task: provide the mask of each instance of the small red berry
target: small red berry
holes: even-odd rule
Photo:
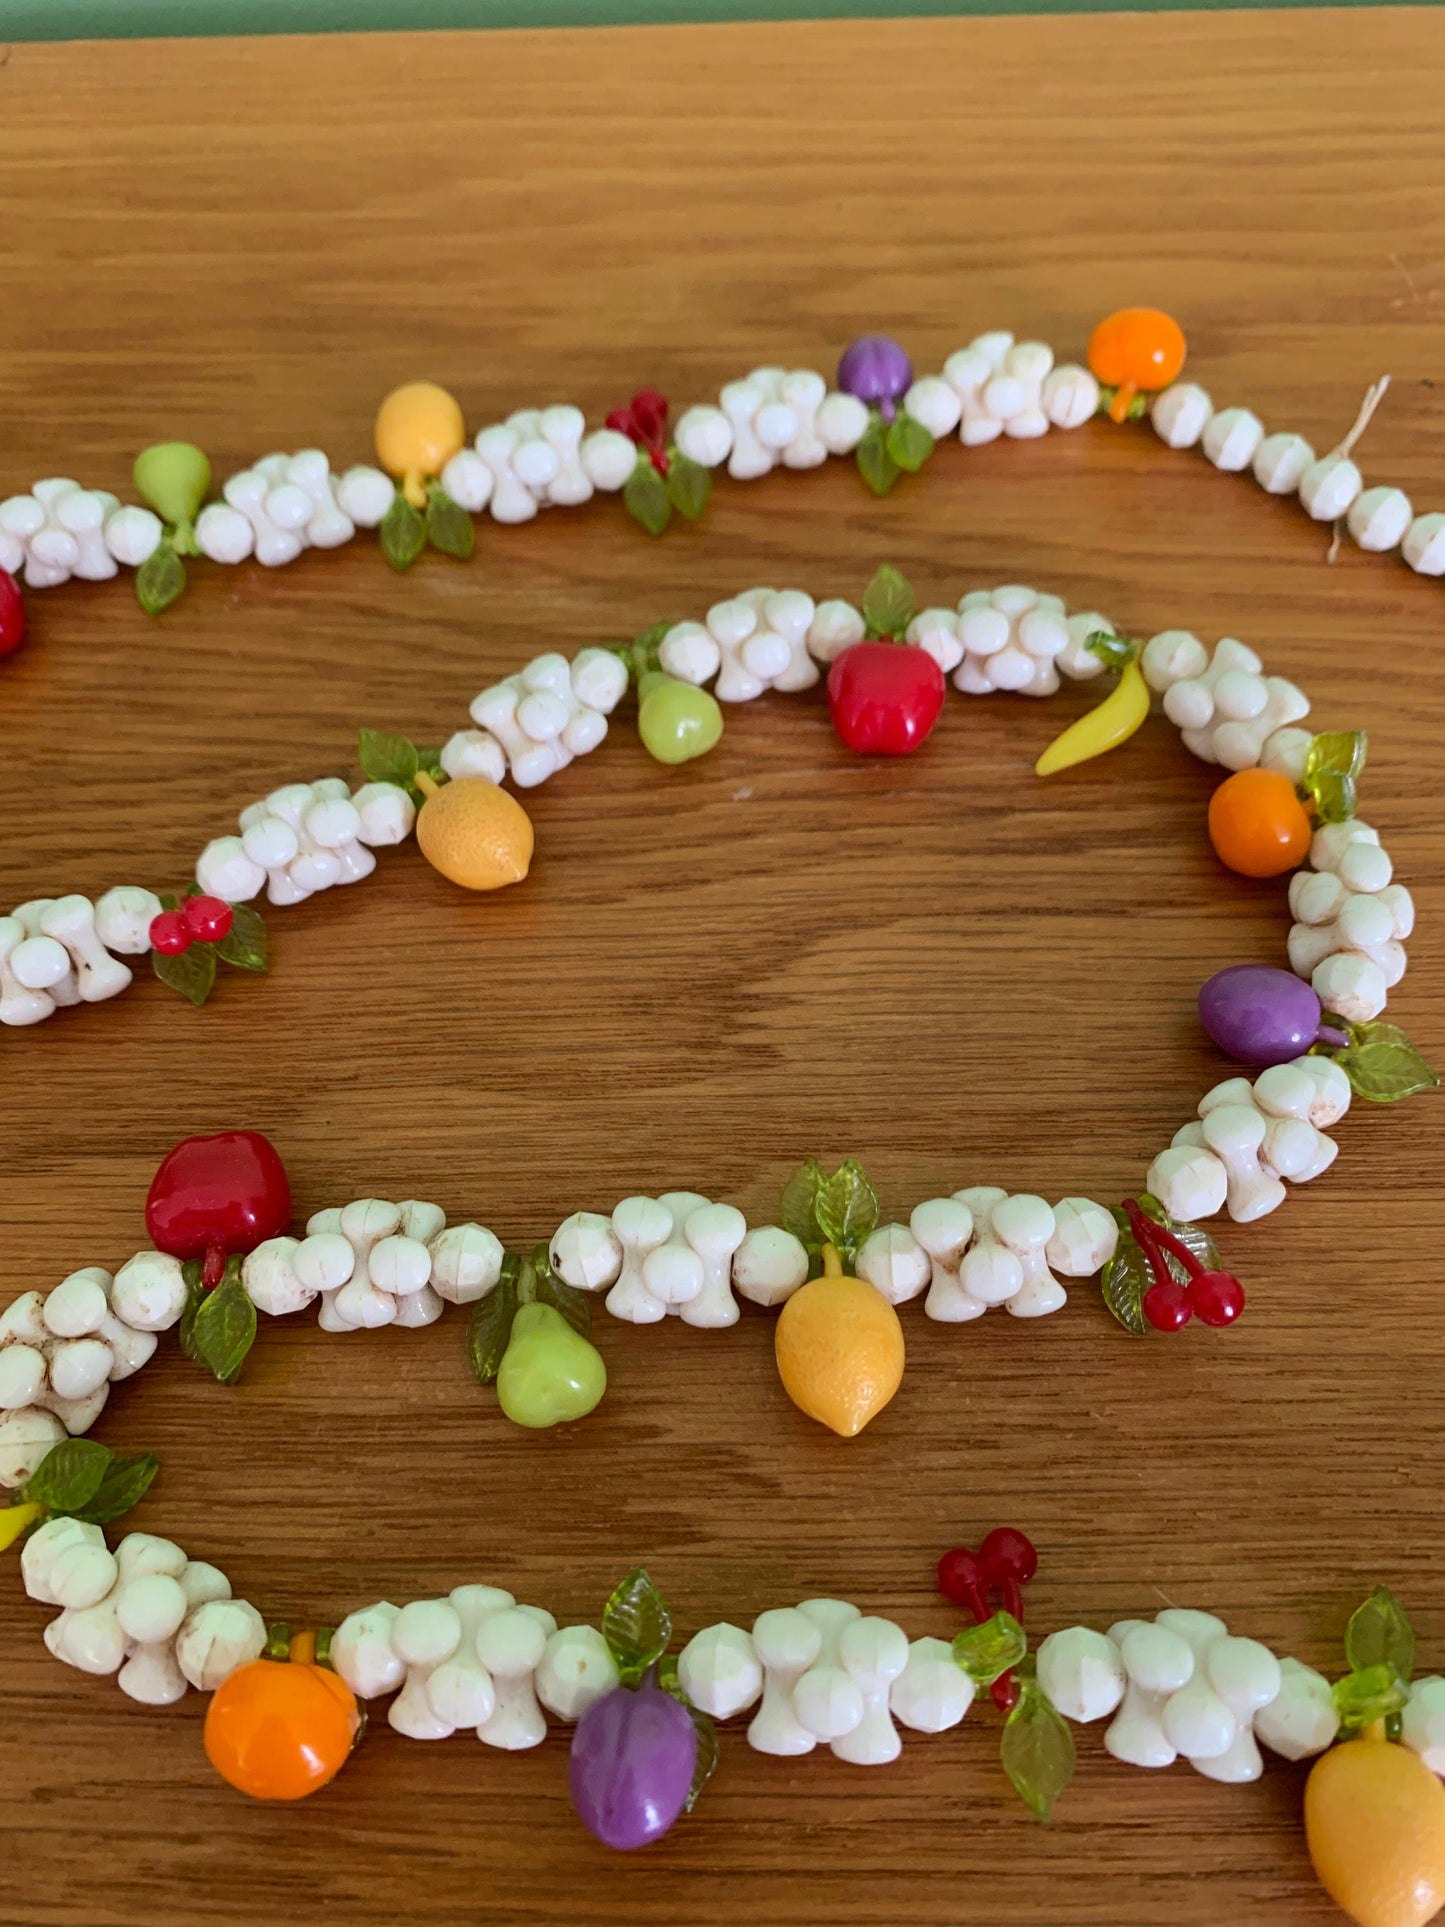
[[[149,928],[149,937],[153,949],[163,955],[177,955],[187,951],[194,939],[184,916],[177,910],[159,912],[153,919]]]
[[[6,569],[0,568],[0,657],[4,657],[19,647],[25,637],[27,625],[25,603],[14,577]]]
[[[655,389],[643,389],[632,397],[631,412],[639,430],[648,442],[655,443],[660,440],[667,418],[669,405],[666,397]]]
[[[974,1612],[983,1612],[986,1618],[986,1598],[987,1576],[980,1556],[966,1547],[946,1551],[937,1564],[937,1583],[940,1591],[952,1602]]]
[[[999,1527],[989,1532],[981,1543],[978,1554],[991,1584],[999,1585],[1009,1580],[1020,1586],[1028,1583],[1035,1575],[1038,1565],[1038,1556],[1033,1544],[1022,1532],[1010,1527]]]
[[[633,412],[630,408],[618,408],[611,411],[605,418],[605,427],[622,434],[635,442],[639,440],[639,428]]]
[[[229,933],[233,922],[233,911],[231,905],[214,896],[200,895],[186,899],[181,908],[185,926],[192,939],[209,943],[221,942]]]
[[[1143,1295],[1142,1308],[1147,1321],[1159,1331],[1174,1331],[1180,1329],[1189,1322],[1195,1308],[1191,1302],[1190,1294],[1182,1284],[1172,1281],[1153,1284]]]
[[[1193,1280],[1189,1288],[1189,1299],[1194,1312],[1207,1325],[1220,1327],[1233,1323],[1244,1309],[1245,1294],[1238,1280],[1232,1275],[1222,1271],[1203,1271]]]

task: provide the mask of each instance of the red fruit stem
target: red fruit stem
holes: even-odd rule
[[[228,1255],[224,1246],[218,1240],[213,1240],[208,1243],[204,1260],[201,1281],[204,1290],[212,1290],[220,1283],[224,1273]]]
[[[1135,1199],[1125,1199],[1123,1207],[1128,1215],[1131,1229],[1145,1257],[1156,1285],[1172,1285],[1177,1283],[1167,1264],[1160,1242],[1162,1227],[1145,1215]],[[1190,1273],[1191,1277],[1197,1273],[1197,1266]],[[1190,1253],[1189,1262],[1192,1267],[1194,1262]]]

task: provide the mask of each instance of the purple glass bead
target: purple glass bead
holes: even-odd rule
[[[583,1714],[575,1730],[569,1762],[569,1783],[574,1805],[585,1826],[604,1846],[633,1851],[663,1836],[682,1812],[690,1791],[696,1760],[696,1731],[686,1707],[649,1680],[635,1690],[621,1686],[594,1702]]]
[[[912,362],[899,343],[883,335],[865,335],[857,339],[845,350],[838,365],[836,380],[840,390],[878,408],[884,421],[892,421],[896,412],[896,402],[913,383]]]
[[[1222,969],[1205,982],[1198,995],[1199,1014],[1206,1030],[1220,1048],[1243,1063],[1261,1067],[1286,1062],[1305,1053],[1320,1037],[1321,1004],[1310,985],[1285,969],[1256,965],[1242,965]]]

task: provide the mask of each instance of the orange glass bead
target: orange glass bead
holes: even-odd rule
[[[1115,421],[1124,420],[1130,403],[1140,391],[1151,392],[1168,386],[1180,375],[1186,356],[1186,341],[1180,326],[1170,315],[1154,309],[1136,308],[1117,311],[1098,323],[1091,336],[1087,356],[1089,368],[1101,383],[1117,390],[1108,412]]]
[[[1278,771],[1256,768],[1235,772],[1215,789],[1208,807],[1209,836],[1220,859],[1239,874],[1257,878],[1270,877],[1298,868],[1308,854],[1313,834],[1309,818],[1289,778]]]
[[[204,1742],[208,1759],[226,1781],[252,1798],[295,1801],[327,1785],[350,1756],[362,1719],[352,1690],[334,1671],[311,1661],[305,1635],[294,1643],[290,1660],[260,1658],[235,1670],[213,1694],[205,1719]]]

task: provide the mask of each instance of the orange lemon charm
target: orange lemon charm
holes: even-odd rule
[[[1090,337],[1087,358],[1090,370],[1102,384],[1116,389],[1107,413],[1118,424],[1127,418],[1131,404],[1139,393],[1156,391],[1170,385],[1181,372],[1186,356],[1186,340],[1177,322],[1167,314],[1155,309],[1138,308],[1119,310],[1098,323]]]
[[[272,1642],[284,1647],[284,1656],[258,1658],[230,1673],[213,1695],[205,1720],[204,1745],[212,1765],[231,1785],[259,1800],[293,1800],[305,1797],[329,1783],[348,1759],[363,1722],[354,1694],[338,1674],[315,1660],[315,1635],[303,1632],[286,1646],[282,1632]]]
[[[901,1381],[905,1359],[903,1330],[894,1307],[867,1281],[844,1273],[836,1248],[823,1245],[823,1273],[798,1289],[783,1305],[775,1332],[775,1358],[784,1389],[801,1411],[844,1437],[854,1437],[891,1401]]]
[[[423,855],[440,873],[463,888],[486,891],[520,881],[527,875],[534,847],[533,824],[520,804],[506,791],[485,777],[462,777],[440,785],[423,770],[414,779],[426,796],[416,819],[416,838]]]
[[[1423,1927],[1445,1903],[1445,1786],[1412,1750],[1386,1739],[1378,1722],[1361,1736],[1333,1747],[1315,1762],[1306,1785],[1304,1810],[1307,1841],[1315,1872],[1330,1895],[1360,1927]]]

